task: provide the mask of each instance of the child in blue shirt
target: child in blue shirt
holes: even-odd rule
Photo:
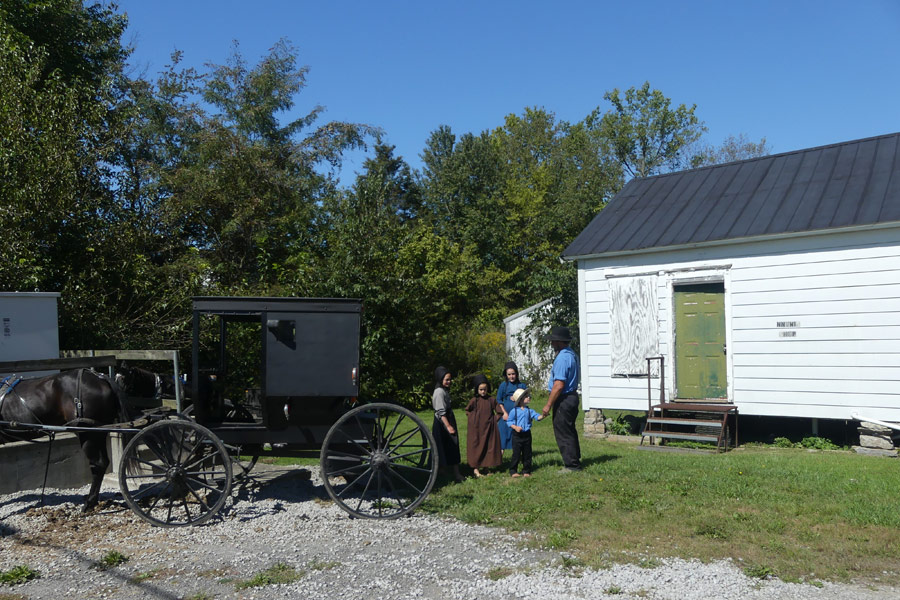
[[[519,477],[518,467],[521,456],[523,466],[523,477],[530,477],[532,468],[532,441],[531,428],[533,420],[542,420],[543,416],[527,406],[531,398],[530,391],[526,389],[517,389],[512,396],[515,406],[508,414],[507,423],[512,431],[512,455],[510,469],[511,477]]]

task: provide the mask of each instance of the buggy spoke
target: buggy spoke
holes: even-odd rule
[[[367,469],[353,480],[352,482],[348,482],[344,488],[337,496],[341,496],[348,491],[353,488],[356,484],[361,479],[367,474],[371,474],[373,470]],[[371,475],[367,483],[364,492],[368,489],[368,486],[371,481]]]
[[[145,441],[147,449],[155,455],[163,464],[166,468],[172,464],[171,459],[159,444],[160,441],[151,438]]]
[[[183,468],[188,469],[208,458],[210,455],[205,455],[200,451],[203,447],[203,443],[195,439],[190,442],[191,446],[190,450],[185,458],[179,461],[183,466]],[[198,460],[191,462],[196,455]]]
[[[407,458],[411,456],[420,455],[430,453],[430,448],[418,448],[402,454],[392,454],[392,461],[398,461],[396,460]]]
[[[355,454],[347,452],[343,452],[339,450],[331,450],[328,455],[328,460],[348,460],[346,459],[361,460],[361,454]],[[364,455],[370,454],[366,449]]]
[[[208,511],[210,508],[206,501],[201,498],[193,489],[189,489],[190,495],[194,497],[197,501],[199,503]],[[185,497],[185,504],[187,508],[187,501]]]
[[[365,497],[371,483],[374,473],[370,472],[370,476],[362,493],[360,494],[356,510],[359,510]]]
[[[393,437],[402,421],[403,421],[405,416],[401,415],[396,421],[390,433],[387,437],[385,446],[388,446],[393,439]]]
[[[431,469],[416,466],[409,464],[396,464],[396,463],[392,466],[395,468],[401,468],[421,473],[430,473]]]
[[[212,466],[207,470],[189,471],[184,473],[186,476],[190,476],[197,477],[201,476],[206,477],[219,477],[224,474],[224,470],[219,469],[214,466]]]
[[[330,472],[329,476],[335,477],[336,476],[340,476],[346,473],[362,468],[366,468],[369,466],[366,464],[361,462],[358,464],[354,465]]]
[[[134,480],[141,480],[156,479],[163,478],[165,481],[165,473],[150,473],[152,474],[129,475],[126,476],[129,481]]]
[[[377,447],[375,441],[368,431],[368,428],[363,425],[359,418],[358,414],[354,414],[354,418],[359,429],[365,437],[371,446]],[[352,441],[358,446],[362,448],[354,438]]]
[[[386,475],[385,479],[393,494],[393,498],[399,505],[401,510],[405,509],[405,506],[402,500],[402,494],[398,493],[396,489],[391,481],[391,471],[389,470]],[[421,492],[418,489],[417,492]]]
[[[402,481],[405,486],[410,489],[415,491],[418,494],[422,492],[422,490],[398,473],[394,472],[393,470],[389,470],[388,473]],[[387,479],[390,481],[390,478]]]
[[[383,448],[384,436],[384,423],[380,410],[376,410],[374,416],[373,443],[375,449],[379,450]]]
[[[191,520],[192,515],[187,500],[187,495],[186,495],[181,498],[181,503],[184,509],[186,518],[187,520]]]
[[[406,436],[399,442],[393,446],[388,449],[388,452],[393,453],[397,449],[403,447],[406,442],[419,432],[419,429],[414,429],[402,435]]]
[[[215,485],[211,485],[200,479],[194,478],[190,478],[186,480],[192,482],[199,486],[215,492],[219,492],[221,491],[220,487]],[[191,490],[192,494],[194,491],[192,488]]]
[[[162,494],[156,496],[155,497],[152,503],[148,509],[148,513],[154,509],[159,502],[163,498]]]
[[[133,467],[141,465],[145,465],[149,467],[153,470],[159,470],[159,473],[153,473],[152,476],[164,475],[166,468],[156,463],[138,457],[133,460],[131,466]],[[150,474],[145,476],[151,476]]]
[[[149,495],[152,490],[160,486],[164,486],[168,483],[164,480],[162,480],[146,488],[137,491],[134,495],[135,499],[140,499],[144,497]]]
[[[370,449],[362,445],[359,441],[355,439],[351,439],[350,442],[361,451],[362,454],[366,455],[370,453]],[[359,455],[346,454],[349,456],[357,456]],[[367,435],[367,442],[371,443]]]

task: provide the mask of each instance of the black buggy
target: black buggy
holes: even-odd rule
[[[175,415],[169,415],[139,429],[124,448],[119,470],[119,482],[126,504],[143,519],[158,526],[183,526],[203,523],[218,513],[230,495],[234,479],[246,475],[259,457],[319,454],[323,484],[329,496],[354,518],[395,518],[409,514],[423,501],[434,485],[438,468],[434,438],[422,421],[413,412],[392,403],[358,404],[361,301],[345,299],[253,298],[241,297],[198,297],[193,300],[192,372],[188,391],[193,403]]]

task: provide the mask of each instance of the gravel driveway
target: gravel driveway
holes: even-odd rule
[[[41,576],[18,586],[0,586],[0,598],[57,599],[256,599],[499,599],[532,598],[548,599],[625,598],[688,600],[693,599],[840,599],[883,600],[900,598],[900,589],[827,584],[822,587],[749,579],[727,560],[708,564],[669,559],[651,570],[625,564],[598,571],[580,568],[558,552],[526,549],[526,539],[497,530],[424,515],[383,522],[350,519],[328,499],[318,480],[318,469],[265,468],[237,492],[224,517],[202,527],[173,529],[152,528],[126,510],[112,478],[104,484],[102,510],[89,516],[80,515],[80,501],[87,490],[50,490],[39,508],[39,490],[0,496],[0,572],[21,564],[37,570]],[[304,575],[294,583],[239,589],[239,583],[278,563],[285,563]],[[99,560],[112,550],[130,558],[122,565],[104,570],[97,568]]]

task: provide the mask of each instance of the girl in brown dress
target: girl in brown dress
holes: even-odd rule
[[[468,419],[467,442],[467,461],[472,468],[475,476],[481,478],[484,474],[480,470],[500,466],[502,459],[499,431],[497,427],[498,415],[502,415],[503,420],[507,419],[507,414],[502,405],[497,402],[495,398],[489,396],[491,390],[487,377],[480,373],[473,378],[474,396],[469,402],[466,409]]]

